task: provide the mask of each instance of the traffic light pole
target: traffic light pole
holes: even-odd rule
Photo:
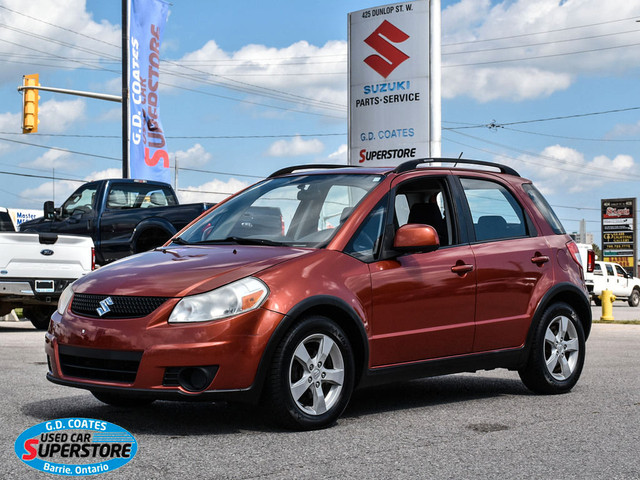
[[[35,86],[19,86],[17,91],[29,90],[33,89],[73,95],[86,97],[110,101],[117,102],[122,102],[122,97],[114,95],[103,94],[91,92],[63,89],[51,87]]]

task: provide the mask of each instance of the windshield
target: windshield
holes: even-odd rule
[[[189,228],[175,242],[183,244],[238,243],[318,247],[326,245],[360,200],[377,185],[381,177],[377,175],[350,174],[346,175],[328,174],[273,178],[257,184],[218,207]]]

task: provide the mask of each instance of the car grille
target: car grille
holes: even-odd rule
[[[61,370],[64,375],[74,377],[95,380],[129,383],[134,383],[143,352],[131,351],[121,351],[105,350],[59,345],[58,350]]]
[[[75,294],[73,300],[71,307],[71,311],[75,314],[95,318],[138,318],[146,316],[151,313],[166,301],[169,297],[148,297],[126,296],[92,295],[94,294]],[[102,315],[97,312],[102,308],[101,302],[108,298],[113,302],[108,304],[108,311]]]

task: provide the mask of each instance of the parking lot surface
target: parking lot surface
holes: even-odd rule
[[[45,380],[46,362],[43,352],[43,332],[35,331],[29,322],[0,322],[0,426],[0,479],[62,478],[37,472],[19,461],[14,451],[14,441],[25,429],[47,420],[69,417],[88,417],[115,423],[131,432],[138,441],[138,453],[128,465],[102,476],[113,479],[197,478],[218,479],[347,479],[428,478],[432,479],[511,478],[577,478],[640,479],[640,325],[595,324],[587,346],[587,357],[583,376],[571,393],[557,396],[534,396],[521,384],[517,373],[499,370],[426,379],[360,391],[355,394],[346,412],[331,429],[302,433],[274,429],[254,408],[223,403],[209,404],[157,402],[148,407],[134,410],[104,406],[87,392],[54,385]],[[614,309],[614,316],[627,308],[633,317],[636,311],[621,304]]]

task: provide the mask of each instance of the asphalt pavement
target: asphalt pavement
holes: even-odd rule
[[[37,331],[27,322],[0,322],[0,479],[62,478],[33,470],[20,461],[14,452],[14,442],[25,429],[42,422],[69,417],[83,417],[108,421],[127,429],[138,440],[139,452],[129,464],[102,476],[111,479],[342,479],[537,479],[541,478],[612,479],[640,479],[640,325],[594,324],[587,346],[587,359],[581,379],[570,394],[551,396],[533,395],[523,386],[516,373],[502,370],[448,376],[401,383],[356,392],[348,409],[333,427],[317,432],[290,432],[273,428],[256,408],[223,403],[205,404],[157,402],[145,408],[132,410],[105,406],[84,391],[51,384],[44,379],[47,367],[43,351],[43,332]],[[624,305],[614,311],[622,313]]]

